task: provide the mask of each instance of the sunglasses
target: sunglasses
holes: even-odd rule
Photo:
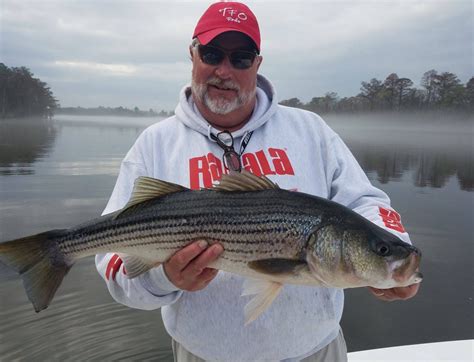
[[[240,155],[235,151],[234,146],[234,141],[232,136],[229,131],[223,131],[215,135],[211,133],[211,136],[224,151],[222,160],[225,168],[231,171],[241,172],[242,167],[240,157]]]
[[[253,131],[247,133],[244,137],[241,143],[240,153],[236,152],[234,148],[234,140],[232,135],[228,130],[220,132],[216,135],[210,133],[211,138],[215,141],[219,147],[223,149],[224,153],[222,158],[223,164],[226,169],[230,171],[241,172],[242,168],[241,157],[251,138]]]
[[[231,51],[227,51],[223,49],[213,46],[205,45],[197,45],[198,51],[201,60],[206,64],[214,66],[219,65],[224,60],[226,56],[229,58],[230,62],[234,68],[242,70],[247,69],[251,67],[257,55],[256,51],[237,50]]]

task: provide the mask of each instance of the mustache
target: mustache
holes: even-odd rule
[[[240,91],[240,88],[238,84],[230,80],[223,80],[217,77],[212,77],[207,80],[206,84],[209,85],[218,86],[222,88],[225,88],[237,91]]]

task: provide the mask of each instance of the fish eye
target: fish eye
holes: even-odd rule
[[[381,256],[387,256],[391,254],[391,250],[388,244],[381,242],[376,245],[376,253]]]

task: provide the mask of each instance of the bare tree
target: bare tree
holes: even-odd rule
[[[410,87],[414,84],[413,83],[410,79],[406,78],[399,78],[397,82],[396,86],[398,97],[398,104],[397,106],[399,111],[401,109],[402,103],[403,100],[410,91]]]
[[[426,97],[426,103],[428,107],[434,103],[439,99],[438,88],[439,90],[439,85],[438,74],[436,70],[432,69],[424,73],[421,80],[421,85],[425,88],[427,92]]]
[[[392,74],[388,75],[384,82],[385,93],[386,99],[390,109],[394,109],[395,107],[395,103],[398,98],[397,96],[398,88],[399,76],[395,73],[390,73]]]

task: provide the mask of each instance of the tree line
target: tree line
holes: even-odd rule
[[[174,112],[168,112],[163,110],[159,112],[154,111],[152,108],[147,111],[141,110],[137,107],[133,109],[124,108],[123,106],[113,108],[111,107],[106,107],[100,106],[94,108],[72,107],[66,107],[58,108],[56,112],[58,114],[80,115],[91,116],[117,116],[140,117],[166,117],[170,116],[174,114]]]
[[[369,81],[361,82],[360,93],[354,96],[340,98],[335,92],[329,92],[321,97],[314,97],[307,103],[303,103],[297,97],[281,101],[280,104],[304,109],[319,113],[344,112],[422,110],[431,110],[450,109],[470,112],[474,110],[474,76],[464,85],[454,73],[446,72],[439,73],[435,70],[429,70],[423,74],[420,82],[422,89],[414,88],[412,79],[400,77],[395,73],[389,74],[384,81],[373,78]],[[133,110],[121,107],[112,108],[108,107],[87,108],[77,107],[60,108],[59,103],[46,83],[35,77],[27,67],[9,67],[0,62],[0,118],[39,116],[50,118],[54,112],[83,115],[157,116],[165,117],[173,115],[172,111],[168,112],[163,110],[157,113],[153,110],[143,111],[135,107]]]
[[[416,110],[447,110],[474,111],[474,76],[464,86],[454,73],[446,72],[439,73],[433,69],[424,73],[421,79],[421,89],[414,87],[412,79],[400,77],[395,73],[390,73],[384,81],[373,78],[369,82],[362,81],[359,95],[341,98],[334,92],[329,92],[321,97],[314,97],[307,103],[303,103],[297,97],[281,101],[280,104],[292,107],[306,109],[317,113],[348,112],[393,111]]]
[[[45,117],[51,117],[54,111],[59,105],[58,101],[54,96],[51,90],[46,83],[37,78],[34,78],[34,74],[26,67],[9,67],[0,62],[0,118],[40,116]]]

